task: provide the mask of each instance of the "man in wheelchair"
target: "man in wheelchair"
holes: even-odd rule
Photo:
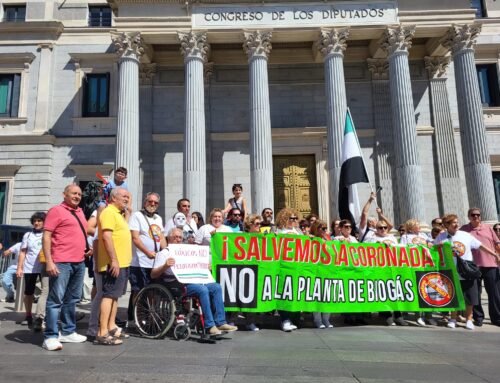
[[[209,335],[221,335],[222,331],[227,332],[236,331],[238,327],[230,325],[226,322],[225,311],[222,295],[222,291],[221,286],[217,283],[211,283],[207,284],[187,284],[185,285],[188,296],[197,296],[204,314],[205,326]],[[171,257],[165,251],[157,254],[155,260],[151,274],[152,279],[160,279],[169,285],[176,284],[180,284],[176,279],[170,267],[175,264],[175,259]],[[168,234],[168,244],[181,244],[183,240],[183,231],[177,228],[172,228]]]

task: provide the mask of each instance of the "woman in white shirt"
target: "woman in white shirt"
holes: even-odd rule
[[[403,245],[432,245],[432,241],[430,239],[426,234],[421,231],[420,222],[415,219],[410,219],[404,223],[405,233],[401,235],[400,242]]]
[[[232,232],[232,230],[227,226],[223,224],[223,213],[222,209],[214,208],[211,212],[209,218],[209,223],[204,225],[196,232],[195,237],[195,244],[210,246],[211,237],[217,232]]]
[[[459,230],[458,216],[454,214],[447,214],[442,219],[445,230],[437,236],[434,242],[434,246],[441,246],[445,242],[451,243],[453,252],[455,267],[457,263],[457,257],[467,261],[473,261],[472,249],[480,249],[488,253],[499,261],[500,257],[492,250],[485,246],[478,240],[469,233]],[[471,280],[466,280],[459,275],[462,289],[466,306],[465,317],[466,315],[466,329],[474,330],[474,325],[472,320],[473,312],[473,306],[479,304],[478,289],[478,283],[477,279]],[[456,327],[457,312],[451,312],[451,318],[448,322],[447,327],[452,328]]]

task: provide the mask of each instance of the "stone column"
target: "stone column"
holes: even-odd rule
[[[250,135],[250,157],[251,187],[252,191],[251,198],[253,211],[260,212],[265,208],[270,208],[274,210],[272,142],[269,96],[268,71],[267,65],[268,57],[272,48],[271,43],[272,31],[252,31],[244,33],[245,39],[243,48],[248,57],[249,69],[249,93],[250,125],[249,129]]]
[[[35,117],[34,131],[40,133],[49,131],[49,123],[50,87],[52,76],[52,53],[54,46],[52,43],[44,43],[39,44],[40,60],[37,93]]]
[[[395,28],[387,28],[381,43],[381,48],[387,52],[389,64],[389,79],[393,125],[396,176],[398,181],[398,194],[400,217],[401,222],[414,218],[425,223],[425,207],[423,193],[421,170],[418,157],[416,125],[408,57],[408,50],[411,46],[411,39],[415,31],[414,26],[400,26]]]
[[[125,167],[128,171],[128,178],[127,182],[132,196],[134,209],[137,209],[141,204],[141,197],[139,150],[139,61],[140,57],[144,51],[143,43],[139,32],[123,33],[113,33],[112,36],[116,51],[119,57],[119,100],[117,122],[116,151],[115,168],[120,167]]]
[[[339,216],[339,211],[338,202],[341,161],[343,136],[345,124],[347,107],[345,81],[343,63],[343,53],[347,46],[346,42],[349,35],[349,28],[343,28],[341,29],[321,29],[320,33],[320,37],[316,44],[324,59],[325,83],[327,130],[328,163],[329,179],[330,209],[330,217],[333,219]]]
[[[394,162],[394,142],[392,122],[391,104],[389,82],[389,62],[385,59],[368,59],[367,64],[372,76],[372,95],[375,135],[375,163],[377,170],[375,173],[376,184],[382,187],[377,200],[378,204],[384,211],[384,215],[395,222],[399,222],[399,209],[397,195],[397,181],[393,170]]]
[[[204,67],[210,47],[206,41],[206,32],[179,32],[178,37],[181,44],[181,51],[184,56],[185,74],[185,129],[184,136],[183,169],[184,174],[183,183],[183,195],[191,201],[192,211],[197,210],[206,215],[207,184],[206,179],[206,144],[205,121],[204,80]]]
[[[142,195],[152,190],[153,184],[153,175],[154,171],[153,164],[154,160],[153,133],[153,83],[156,72],[157,63],[146,63],[140,65],[140,72],[139,76],[140,80],[140,161],[140,174],[141,184],[143,188]]]
[[[434,139],[435,143],[435,149],[438,165],[438,186],[440,190],[438,197],[441,206],[440,215],[452,212],[456,213],[461,219],[466,218],[464,214],[464,204],[456,151],[453,126],[448,94],[446,70],[451,60],[450,56],[435,56],[431,57],[427,56],[424,59],[429,78],[432,118],[432,122],[435,129]]]
[[[470,207],[479,207],[482,212],[482,218],[486,221],[496,220],[496,207],[490,160],[481,100],[474,57],[474,46],[480,30],[480,26],[464,25],[454,25],[448,32],[442,42],[445,47],[451,49],[454,62],[461,139],[466,181]]]

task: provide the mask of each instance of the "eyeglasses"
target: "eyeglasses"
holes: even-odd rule
[[[500,227],[496,227],[495,229],[494,227],[494,231],[500,232]]]
[[[399,233],[405,233],[405,230],[403,229],[398,230]]]
[[[289,217],[289,220],[296,220],[299,218],[296,216],[293,216]]]
[[[352,226],[350,225],[345,225],[341,227],[345,228],[352,228]]]
[[[327,229],[327,227],[323,226],[318,227],[319,230],[323,230],[323,231]]]
[[[479,213],[471,213],[470,216],[473,217],[479,217],[482,215]]]
[[[239,217],[237,216],[241,216],[241,213],[233,213],[232,216]]]
[[[147,203],[151,205],[159,205],[159,202],[157,201],[152,201],[148,200]]]
[[[389,228],[386,226],[380,226],[376,228],[382,230],[386,230]]]
[[[261,226],[261,222],[254,222],[253,225],[256,226]]]

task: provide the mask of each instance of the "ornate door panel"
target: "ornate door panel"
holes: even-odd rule
[[[297,210],[304,216],[318,211],[316,175],[316,167],[314,155],[298,155],[294,156],[273,156],[274,204],[276,212],[285,207],[291,207]]]

